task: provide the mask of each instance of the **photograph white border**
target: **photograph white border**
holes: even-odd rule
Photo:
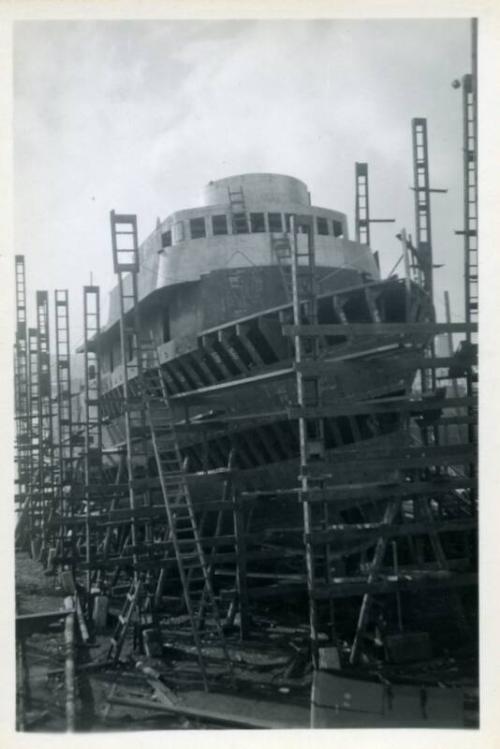
[[[415,747],[433,749],[499,748],[500,599],[498,582],[500,530],[496,491],[499,480],[496,468],[500,458],[500,408],[497,390],[500,368],[500,350],[496,322],[500,320],[500,248],[496,249],[500,234],[499,156],[500,152],[498,93],[500,89],[500,3],[494,1],[426,0],[231,0],[87,0],[0,0],[0,176],[2,188],[0,202],[0,275],[3,285],[0,294],[0,358],[1,478],[3,511],[0,526],[0,543],[4,553],[0,616],[1,651],[0,666],[0,746],[5,747],[115,747],[122,749],[147,742],[149,749],[160,746],[190,749],[196,743],[212,749],[253,746],[305,749],[310,743],[330,749],[383,749]],[[480,355],[480,615],[481,638],[480,667],[480,705],[481,725],[479,730],[354,729],[268,731],[260,733],[228,730],[220,731],[164,731],[82,734],[15,734],[14,559],[14,437],[12,352],[14,339],[13,226],[12,103],[12,28],[14,21],[72,19],[255,19],[382,18],[472,18],[479,18],[479,68],[478,103],[479,139]]]

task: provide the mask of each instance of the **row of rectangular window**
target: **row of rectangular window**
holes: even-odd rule
[[[232,217],[233,234],[261,233],[266,232],[266,213],[249,213],[250,225],[246,213],[235,213]],[[334,219],[331,222],[331,231],[329,219],[322,217],[316,217],[316,228],[318,235],[326,236],[331,234],[335,237],[340,237],[344,235],[342,222]],[[267,216],[268,232],[281,232],[290,230],[290,219],[293,214],[284,213],[284,222],[282,213],[269,212]],[[168,247],[175,243],[185,241],[184,222],[180,221],[173,224],[173,230],[168,230],[161,234],[162,248]],[[206,223],[204,217],[189,219],[190,239],[206,238]],[[212,235],[217,236],[228,234],[228,222],[226,214],[212,216]]]

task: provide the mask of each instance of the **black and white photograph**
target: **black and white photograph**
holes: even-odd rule
[[[12,292],[3,331],[9,343],[3,388],[13,404],[5,439],[9,480],[4,486],[5,513],[14,517],[3,545],[12,555],[11,596],[2,601],[12,616],[12,688],[15,692],[14,736],[71,733],[162,736],[170,742],[181,732],[231,731],[234,743],[254,729],[331,729],[306,739],[335,742],[359,729],[411,729],[411,738],[455,735],[455,746],[478,746],[483,720],[479,662],[482,649],[479,583],[489,552],[480,553],[478,427],[479,217],[479,188],[482,44],[488,21],[469,4],[461,15],[420,16],[417,3],[402,17],[340,13],[281,7],[275,14],[172,12],[160,1],[146,18],[132,14],[76,13],[21,14],[11,22],[12,243],[2,245],[1,271]]]

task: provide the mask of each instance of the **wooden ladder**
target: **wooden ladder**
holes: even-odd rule
[[[293,297],[292,274],[292,251],[289,238],[286,233],[271,233],[270,235],[272,258],[276,260],[280,273],[283,285],[285,291],[286,301],[291,302]]]
[[[110,641],[110,647],[108,653],[108,659],[114,664],[118,661],[126,636],[131,619],[135,609],[137,607],[142,588],[142,584],[138,581],[134,581],[131,586],[129,591],[126,596],[122,609],[120,613]]]
[[[231,220],[232,230],[233,234],[245,234],[249,232],[248,219],[246,212],[246,207],[242,188],[235,190],[231,190],[229,187],[228,191]]]
[[[206,659],[203,649],[204,643],[220,647],[228,670],[232,674],[232,666],[224,635],[219,612],[212,585],[211,565],[207,561],[201,540],[175,430],[174,420],[161,370],[157,349],[150,341],[141,344],[141,349],[146,358],[143,370],[144,399],[152,446],[170,529],[170,540],[173,546],[183,593],[184,601],[190,624],[190,635],[195,648],[205,689],[209,689]]]

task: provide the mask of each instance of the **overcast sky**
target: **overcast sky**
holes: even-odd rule
[[[91,280],[100,285],[104,296],[113,284],[108,211],[137,213],[141,240],[153,230],[157,217],[165,218],[171,211],[201,204],[200,191],[207,181],[243,172],[274,172],[292,175],[307,182],[314,204],[347,212],[353,237],[354,161],[369,162],[371,216],[396,218],[397,224],[372,227],[372,247],[380,251],[384,275],[388,273],[401,253],[395,235],[401,226],[414,231],[410,121],[414,117],[428,117],[431,186],[449,189],[448,194],[433,196],[433,233],[435,261],[446,265],[435,274],[437,313],[441,315],[443,291],[449,288],[456,317],[463,312],[463,241],[453,230],[462,228],[461,93],[451,87],[452,80],[470,71],[469,21],[454,19],[395,21],[175,21],[19,22],[15,24],[14,111],[15,167],[15,252],[26,254],[30,316],[34,313],[34,289],[70,289],[72,346],[82,339],[82,286]]]

